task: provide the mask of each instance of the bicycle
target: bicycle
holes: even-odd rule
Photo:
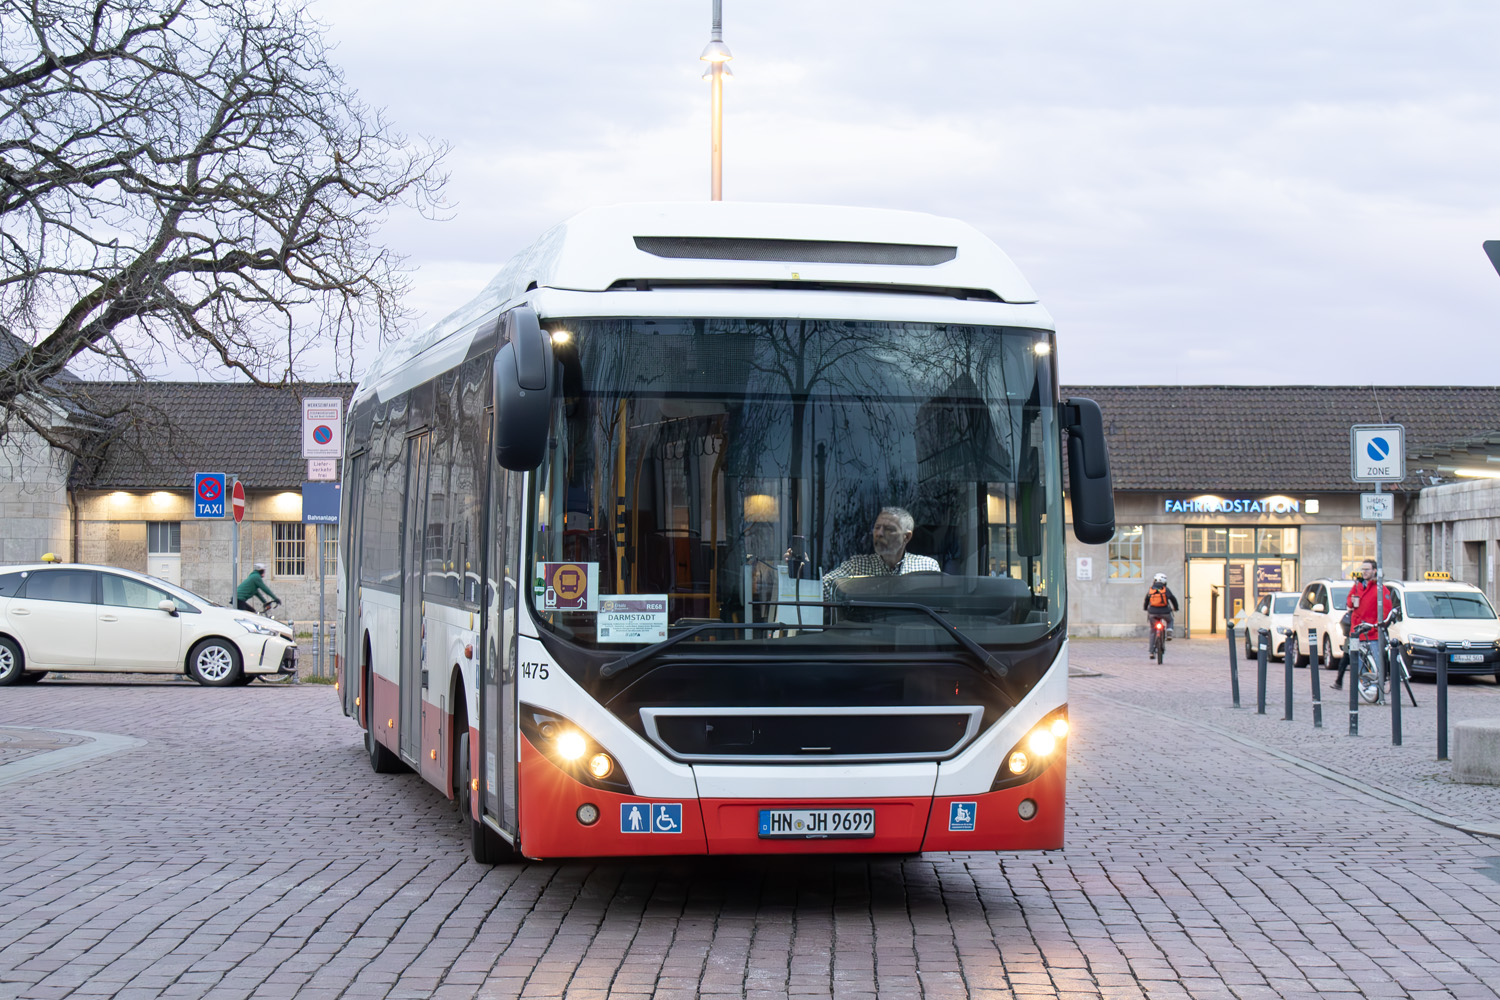
[[[1390,681],[1395,671],[1386,669],[1386,664],[1374,662],[1363,643],[1376,634],[1385,635],[1389,618],[1378,630],[1375,626],[1365,623],[1357,627],[1351,640],[1350,653],[1351,658],[1350,673],[1355,679],[1360,699],[1367,704],[1378,705],[1386,703],[1391,687]],[[1410,673],[1401,657],[1388,657],[1400,670],[1400,683],[1405,687],[1414,707],[1418,704],[1410,687]]]
[[[1154,658],[1157,663],[1162,664],[1166,642],[1166,618],[1162,616],[1150,617],[1151,640],[1147,658]]]

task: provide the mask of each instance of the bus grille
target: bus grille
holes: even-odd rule
[[[978,731],[983,712],[981,706],[747,708],[699,707],[645,708],[639,709],[647,736],[678,760],[690,762],[791,763],[878,762],[946,759],[957,753]]]

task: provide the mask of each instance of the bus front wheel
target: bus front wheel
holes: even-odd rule
[[[474,818],[472,803],[473,774],[470,745],[466,719],[455,717],[462,728],[457,728],[457,746],[455,776],[455,799],[461,824],[468,827],[471,854],[476,863],[494,866],[517,858],[515,850],[500,834],[481,819]]]

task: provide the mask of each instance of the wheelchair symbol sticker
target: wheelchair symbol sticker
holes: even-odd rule
[[[950,816],[948,828],[950,832],[972,832],[976,829],[977,802],[954,802],[950,804]]]
[[[652,808],[652,831],[658,833],[682,833],[682,805],[678,803],[653,803]]]

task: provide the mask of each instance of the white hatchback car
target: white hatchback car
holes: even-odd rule
[[[1345,640],[1342,618],[1347,610],[1347,600],[1353,585],[1351,580],[1322,579],[1313,581],[1305,586],[1293,615],[1292,631],[1288,634],[1286,655],[1292,657],[1295,666],[1304,667],[1309,663],[1311,651],[1318,648],[1325,669],[1335,667],[1343,655]],[[1316,646],[1307,646],[1306,641],[1310,630],[1315,632]]]
[[[140,673],[185,673],[203,685],[220,686],[248,683],[254,676],[295,672],[297,649],[291,629],[283,623],[248,612],[223,607],[165,581],[123,569],[84,565],[39,564],[0,567],[0,685],[40,679],[48,671],[98,671]]]
[[[1282,657],[1300,592],[1274,592],[1261,596],[1252,609],[1244,615],[1241,625],[1245,630],[1244,639],[1244,651],[1247,660],[1255,659],[1259,628],[1269,629],[1271,645],[1267,655],[1271,659],[1278,659]]]
[[[1450,581],[1394,582],[1390,585],[1401,605],[1401,616],[1390,626],[1389,635],[1393,655],[1401,659],[1411,674],[1434,676],[1437,670],[1437,644],[1444,643],[1449,651],[1449,674],[1454,675],[1494,674],[1500,683],[1500,620],[1484,594],[1472,585]]]

